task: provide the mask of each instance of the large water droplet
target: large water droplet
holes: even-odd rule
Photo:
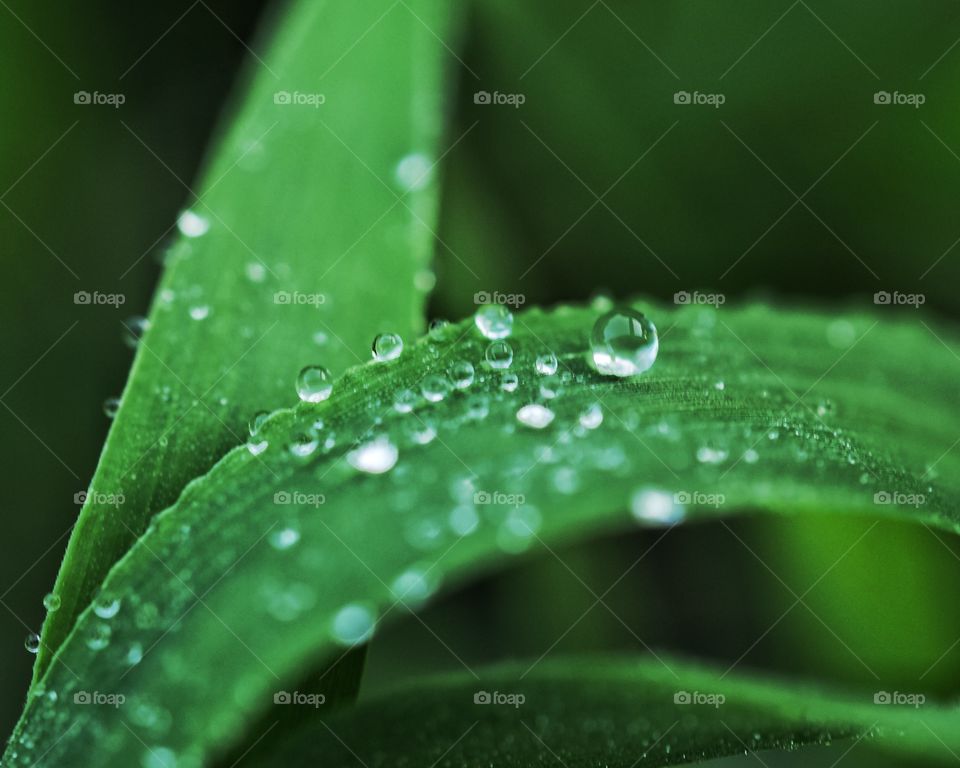
[[[509,368],[513,360],[513,349],[507,341],[499,340],[491,343],[487,348],[485,352],[485,360],[491,368],[500,370]]]
[[[516,414],[516,418],[523,424],[532,428],[541,429],[549,425],[553,420],[555,416],[554,412],[548,408],[540,404],[529,404],[520,408]]]
[[[655,325],[641,313],[630,308],[620,308],[607,313],[598,319],[593,329],[591,337],[591,348],[594,365],[600,373],[621,377],[637,375],[649,369],[656,360],[659,344]]]
[[[331,632],[335,641],[348,646],[360,644],[369,639],[373,634],[376,622],[375,612],[368,606],[357,603],[350,603],[341,608],[333,618]]]
[[[475,312],[474,321],[483,336],[492,340],[502,339],[508,337],[512,330],[514,319],[512,313],[506,306],[499,304],[487,304],[482,306]]]
[[[403,350],[403,343],[402,339],[398,334],[390,333],[384,333],[375,337],[372,347],[373,358],[379,362],[383,362],[395,359],[399,357]]]
[[[199,237],[207,233],[210,227],[210,224],[208,219],[190,210],[185,210],[178,215],[177,226],[180,232],[185,236],[191,238]]]
[[[302,401],[314,403],[321,402],[330,397],[333,387],[332,378],[328,370],[321,366],[306,366],[299,373],[296,387],[298,396]]]
[[[347,454],[348,462],[357,470],[372,474],[382,474],[393,468],[398,460],[398,447],[385,436],[381,436],[361,445]]]

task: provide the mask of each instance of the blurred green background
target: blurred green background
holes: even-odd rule
[[[956,318],[960,227],[960,131],[955,84],[960,76],[960,7],[954,2],[823,2],[656,3],[619,0],[479,0],[449,61],[458,82],[451,101],[432,315],[469,315],[477,290],[522,293],[527,304],[586,299],[601,288],[622,296],[643,292],[669,299],[677,290],[722,292],[729,301],[761,292],[777,301],[843,302],[869,308],[877,291],[923,294],[927,311]],[[120,392],[132,354],[121,342],[121,321],[146,312],[164,244],[235,86],[243,82],[243,63],[261,43],[257,23],[283,6],[245,0],[120,7],[96,0],[80,7],[0,2],[0,132],[0,232],[7,278],[2,285],[2,461],[7,475],[0,575],[1,730],[8,733],[21,707],[33,657],[23,649],[24,635],[37,629],[75,514],[74,494],[87,486],[108,426],[100,404]],[[671,532],[605,599],[620,619],[598,606],[566,632],[595,601],[589,591],[549,554],[447,599],[428,610],[427,623],[466,662],[543,654],[562,635],[556,650],[652,648],[696,655],[742,670],[763,669],[875,688],[955,696],[960,672],[959,546],[922,528],[862,520],[837,521],[825,515],[803,520],[748,518]],[[386,631],[371,648],[367,692],[420,670],[461,667],[457,659],[415,622]],[[560,553],[599,595],[655,542],[656,534],[640,533]],[[124,294],[124,306],[77,306],[72,295],[81,290]],[[77,91],[124,94],[122,107],[74,104]],[[874,103],[876,93],[923,95],[923,105]],[[676,103],[678,92],[722,95],[723,105]],[[523,105],[475,103],[480,92],[522,95]],[[529,622],[530,600],[542,606],[542,619]],[[946,364],[960,366],[960,357],[944,349]]]

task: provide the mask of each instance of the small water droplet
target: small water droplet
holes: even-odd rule
[[[133,666],[139,664],[143,657],[143,649],[141,644],[137,642],[131,643],[131,645],[126,656],[126,661],[128,665]]]
[[[756,463],[759,459],[759,453],[755,450],[751,448],[746,450],[743,454],[743,460],[748,463],[752,464]]]
[[[120,398],[116,397],[110,397],[105,400],[103,404],[103,412],[109,419],[113,419],[116,416],[121,404]]]
[[[673,495],[663,490],[647,488],[637,490],[632,496],[630,503],[630,510],[633,517],[644,524],[653,525],[670,525],[681,521],[685,515],[683,506],[676,503]]]
[[[408,389],[401,389],[396,395],[394,401],[394,409],[400,413],[408,413],[412,411],[416,405],[419,396],[412,390]]]
[[[40,636],[36,633],[30,633],[25,637],[24,646],[27,651],[33,654],[37,654],[40,648],[41,644]]]
[[[350,646],[363,643],[373,635],[376,623],[376,617],[374,611],[368,606],[358,603],[350,603],[341,608],[333,618],[331,629],[334,640],[344,645]]]
[[[267,448],[269,444],[265,439],[260,441],[251,441],[247,443],[247,448],[250,454],[254,456],[257,456],[263,453]]]
[[[547,426],[553,421],[555,414],[548,408],[540,404],[529,404],[522,407],[517,411],[516,416],[517,420],[523,424],[532,428],[541,429]]]
[[[372,474],[382,474],[393,468],[397,462],[399,453],[397,446],[385,436],[380,436],[359,446],[347,454],[348,462],[357,470]]]
[[[656,329],[652,322],[641,313],[631,308],[619,308],[600,317],[595,324],[591,336],[591,351],[594,364],[599,373],[621,377],[632,376],[642,373],[650,368],[654,363],[658,353],[659,343]]]
[[[373,358],[379,362],[384,362],[398,358],[401,354],[403,350],[403,343],[402,339],[398,334],[390,333],[384,333],[375,337],[372,347]]]
[[[417,152],[406,155],[400,161],[395,168],[395,180],[402,190],[409,192],[422,190],[428,185],[432,177],[433,163],[425,154]]]
[[[136,348],[140,340],[149,328],[150,324],[148,319],[142,316],[135,316],[128,319],[124,324],[124,330],[123,339],[125,344],[131,348]]]
[[[438,402],[444,399],[450,391],[452,386],[451,382],[444,376],[440,374],[429,374],[421,381],[421,392],[424,398],[430,402]]]
[[[601,425],[603,421],[603,411],[600,403],[594,403],[589,406],[579,415],[579,424],[586,429],[595,429]]]
[[[709,464],[719,464],[726,460],[728,456],[728,451],[724,449],[719,448],[709,445],[705,445],[698,448],[696,452],[696,458],[700,463]]]
[[[268,411],[260,411],[255,413],[248,423],[248,431],[250,436],[255,436],[259,431],[270,414]]]
[[[48,612],[56,612],[60,607],[62,602],[59,595],[51,592],[46,595],[43,599],[43,604]]]
[[[312,365],[304,367],[298,375],[296,387],[298,396],[302,401],[314,403],[322,402],[330,397],[333,387],[332,378],[328,370],[321,366]]]
[[[440,341],[446,338],[450,328],[450,323],[446,319],[436,318],[429,323],[428,334],[431,339],[435,341]]]
[[[319,346],[323,346],[327,343],[329,338],[327,334],[323,331],[316,331],[312,336],[313,342]]]
[[[536,359],[535,367],[538,373],[542,375],[552,375],[556,373],[558,368],[558,360],[555,354],[551,352],[547,352],[539,355]]]
[[[260,262],[248,262],[245,267],[245,274],[250,281],[256,283],[262,283],[265,279],[267,270],[264,264]]]
[[[513,392],[518,388],[519,380],[517,374],[513,373],[505,373],[501,380],[501,388],[507,393]]]
[[[507,341],[501,340],[491,342],[485,352],[485,359],[487,363],[491,368],[500,370],[509,368],[513,360],[513,349]]]
[[[96,615],[103,619],[110,619],[117,615],[120,609],[121,603],[120,599],[109,595],[102,595],[97,597],[93,604],[93,610]]]
[[[318,431],[312,427],[296,433],[287,447],[289,453],[296,459],[307,459],[315,453],[320,444]]]
[[[177,753],[167,747],[153,746],[147,749],[143,754],[141,758],[141,765],[145,768],[178,768],[178,758]]]
[[[299,542],[301,536],[299,531],[295,528],[290,526],[285,527],[271,531],[268,537],[269,542],[273,548],[281,551],[289,549]]]
[[[523,505],[510,510],[497,531],[497,543],[505,552],[516,554],[524,551],[530,546],[541,526],[542,520],[540,513],[536,508],[529,505]]]
[[[514,319],[512,313],[506,306],[499,304],[486,304],[479,307],[474,316],[474,321],[476,326],[485,338],[493,340],[503,339],[511,335]]]
[[[725,388],[725,382],[721,380],[719,380],[714,383],[714,389],[718,390],[719,391],[723,391]]]
[[[471,504],[464,504],[454,508],[450,513],[448,522],[452,531],[458,535],[463,536],[473,533],[477,528],[479,524],[479,517],[473,505]]]
[[[461,360],[454,363],[449,369],[450,377],[454,386],[458,389],[466,389],[473,383],[475,375],[475,371],[473,366],[470,362]]]
[[[412,566],[401,573],[391,582],[391,590],[395,600],[408,606],[416,606],[421,604],[431,596],[437,587],[436,580],[431,577],[427,567],[423,566]]]
[[[188,209],[180,213],[177,220],[177,226],[181,234],[189,238],[201,237],[209,231],[210,224],[208,219]]]
[[[191,318],[197,321],[203,320],[209,316],[210,310],[209,305],[195,305],[189,309],[189,314]]]
[[[106,648],[109,644],[112,633],[111,627],[105,623],[100,622],[94,625],[90,630],[89,634],[86,639],[86,644],[88,648],[94,651],[98,651]]]

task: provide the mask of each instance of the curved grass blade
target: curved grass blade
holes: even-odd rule
[[[406,605],[428,598],[442,581],[454,584],[530,550],[638,524],[660,525],[760,508],[779,514],[834,509],[850,514],[887,515],[956,532],[960,518],[956,424],[942,418],[956,403],[954,361],[930,331],[953,343],[954,335],[926,318],[927,327],[868,314],[773,310],[765,306],[672,308],[643,306],[660,328],[661,356],[649,374],[629,380],[600,376],[588,364],[588,337],[599,311],[570,307],[519,314],[510,340],[514,355],[509,371],[491,370],[482,362],[488,343],[469,320],[416,344],[397,361],[354,368],[338,381],[330,401],[274,414],[251,450],[235,449],[156,520],[106,580],[107,596],[121,607],[111,619],[87,611],[41,684],[57,701],[36,697],[30,702],[7,755],[7,766],[26,765],[46,748],[51,756],[136,763],[150,750],[165,749],[185,760],[202,760],[229,748],[306,667],[366,641],[378,621],[394,619]],[[72,704],[78,691],[128,693],[132,707],[106,711]],[[535,401],[546,405],[556,417],[540,430],[517,421],[517,410]],[[560,361],[556,376],[539,375],[533,360],[550,350]],[[216,668],[224,687],[215,697],[195,670]],[[442,385],[454,365],[459,383],[465,384],[464,362],[474,365],[473,380],[461,390]],[[132,718],[140,708],[168,714],[155,721]],[[499,494],[524,496],[524,504],[498,504]],[[513,373],[519,383],[504,390],[504,375]]]
[[[438,0],[420,0],[407,6],[293,2],[263,57],[251,62],[252,77],[237,114],[218,143],[197,195],[190,193],[191,210],[180,218],[181,234],[174,245],[113,426],[55,586],[62,606],[46,620],[34,678],[39,680],[81,610],[89,604],[107,572],[144,529],[151,515],[172,503],[189,480],[207,471],[227,450],[245,441],[248,423],[256,412],[295,403],[294,381],[306,364],[321,364],[336,373],[368,358],[372,336],[388,330],[408,336],[420,331],[426,293],[416,277],[428,267],[436,208],[435,162],[441,153],[443,71],[452,59],[436,35],[448,33],[448,10]]]

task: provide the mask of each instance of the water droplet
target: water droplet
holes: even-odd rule
[[[539,374],[544,375],[552,375],[556,373],[558,368],[558,360],[555,354],[548,352],[539,355],[536,359],[536,369]]]
[[[178,764],[178,757],[175,751],[165,747],[153,746],[147,749],[143,754],[141,758],[141,765],[145,768],[177,768]]]
[[[485,360],[491,368],[500,370],[509,368],[513,360],[513,350],[511,346],[508,342],[501,340],[491,342],[485,352]]]
[[[329,398],[333,388],[332,378],[328,370],[321,366],[306,366],[299,373],[296,387],[298,396],[302,401],[314,403],[321,402]]]
[[[549,400],[554,398],[560,393],[559,378],[556,376],[546,376],[541,381],[539,387],[539,391],[541,398]]]
[[[681,521],[685,514],[682,506],[676,503],[673,495],[665,491],[657,489],[644,488],[638,490],[632,495],[630,503],[630,510],[633,517],[644,524],[653,525],[670,525]]]
[[[751,448],[746,450],[743,454],[743,460],[748,463],[753,464],[757,462],[759,458],[759,453],[755,450]]]
[[[37,654],[40,648],[41,644],[40,636],[35,633],[30,633],[25,637],[24,646],[27,651],[33,654]]]
[[[139,664],[143,657],[143,649],[141,644],[135,641],[130,647],[126,656],[126,661],[128,665],[133,666]]]
[[[828,344],[834,348],[845,349],[851,346],[856,340],[856,328],[852,323],[846,320],[834,320],[827,327],[826,333]]]
[[[714,383],[714,388],[719,391],[723,391],[725,388],[725,382],[721,380],[719,380]]]
[[[411,153],[402,158],[395,168],[395,179],[400,188],[407,192],[423,190],[431,181],[433,164],[424,153]]]
[[[431,578],[427,568],[423,566],[412,566],[397,576],[391,583],[391,590],[396,601],[409,606],[416,606],[427,600],[437,588],[436,580]]]
[[[94,651],[98,651],[106,648],[109,644],[112,633],[111,627],[105,623],[96,623],[90,630],[90,632],[86,640],[86,644],[88,648]]]
[[[261,441],[252,441],[248,442],[246,447],[251,455],[257,456],[263,453],[268,448],[268,441],[263,440]]]
[[[600,373],[621,377],[637,375],[649,369],[655,362],[659,346],[655,325],[641,313],[629,308],[620,308],[603,315],[597,320],[591,335],[591,349],[594,365]]]
[[[290,526],[287,526],[271,531],[268,537],[269,542],[273,548],[281,551],[289,549],[299,542],[300,538],[300,533],[297,529]]]
[[[142,316],[135,316],[128,319],[124,324],[124,330],[123,339],[125,344],[131,348],[135,348],[142,337],[149,328],[150,324],[148,319]]]
[[[413,390],[407,389],[402,389],[396,395],[394,401],[394,409],[400,413],[408,413],[412,411],[416,405],[418,396]]]
[[[539,511],[534,507],[527,505],[523,505],[510,510],[497,531],[497,542],[501,549],[512,554],[523,552],[530,546],[540,528],[542,521]]]
[[[372,474],[382,474],[393,468],[397,462],[399,453],[397,446],[390,441],[386,436],[381,436],[359,446],[347,454],[348,462],[357,470]]]
[[[603,421],[603,411],[600,403],[594,403],[589,406],[579,415],[579,424],[586,429],[595,429],[601,425]]]
[[[319,435],[316,429],[310,427],[307,429],[296,433],[287,447],[288,451],[294,458],[301,459],[306,459],[313,455],[319,446]]]
[[[384,333],[375,337],[372,347],[373,358],[379,362],[383,362],[396,359],[400,356],[403,350],[403,343],[402,339],[398,334],[390,333]]]
[[[429,374],[421,381],[421,392],[424,398],[430,402],[438,402],[444,399],[450,391],[452,386],[450,381],[444,376],[440,374]]]
[[[43,604],[48,612],[54,612],[60,608],[62,602],[60,596],[55,593],[48,593],[43,599]]]
[[[501,388],[506,392],[513,392],[518,388],[519,380],[517,374],[513,373],[505,373],[501,380]]]
[[[544,428],[550,424],[556,415],[548,408],[539,404],[529,404],[520,408],[516,414],[516,418],[522,423],[527,426],[538,429]]]
[[[248,429],[250,436],[253,436],[257,434],[270,414],[268,411],[260,411],[255,413],[253,417],[249,420]]]
[[[485,395],[480,394],[472,396],[466,401],[466,414],[467,418],[475,420],[481,420],[487,417],[489,413],[489,398]]]
[[[816,412],[817,416],[822,418],[834,414],[836,407],[832,400],[826,399],[819,402],[816,407]]]
[[[177,226],[180,232],[185,236],[191,238],[201,237],[209,230],[210,224],[208,219],[190,210],[185,210],[178,215]]]
[[[479,307],[474,316],[475,324],[485,338],[493,340],[503,339],[511,335],[514,319],[512,313],[506,306],[499,304],[487,304]]]
[[[436,281],[436,276],[432,269],[424,269],[418,271],[414,276],[414,285],[417,290],[424,292],[429,292],[435,287]]]
[[[726,460],[729,455],[727,450],[708,445],[697,448],[696,457],[699,462],[706,464],[719,464]]]
[[[260,262],[248,262],[245,267],[245,274],[250,281],[256,283],[262,283],[265,279],[267,270],[264,264]]]
[[[323,331],[316,331],[312,336],[313,342],[319,346],[323,346],[327,343],[329,338],[327,334]]]
[[[121,606],[121,602],[118,598],[107,595],[102,595],[97,597],[93,604],[93,610],[96,615],[103,619],[110,619],[117,615]]]
[[[120,398],[116,397],[110,397],[105,400],[103,404],[103,412],[109,419],[113,419],[116,416],[121,404]]]
[[[454,386],[458,389],[466,389],[474,382],[475,371],[473,365],[467,361],[457,361],[449,368],[450,377]]]
[[[553,473],[552,478],[555,488],[561,493],[567,495],[575,493],[580,488],[580,476],[576,469],[572,467],[559,467]]]
[[[189,314],[191,318],[197,321],[201,321],[208,317],[211,308],[207,305],[197,305],[189,308]]]
[[[429,323],[428,334],[431,339],[435,341],[440,341],[446,338],[450,328],[450,322],[441,318],[435,318]]]
[[[464,504],[454,508],[450,513],[448,522],[452,531],[458,535],[463,536],[473,533],[477,528],[479,524],[479,517],[475,509],[472,504]]]
[[[341,608],[333,618],[331,630],[334,640],[344,645],[350,646],[363,643],[373,635],[376,623],[376,618],[373,610],[368,606],[357,603],[351,603]]]

